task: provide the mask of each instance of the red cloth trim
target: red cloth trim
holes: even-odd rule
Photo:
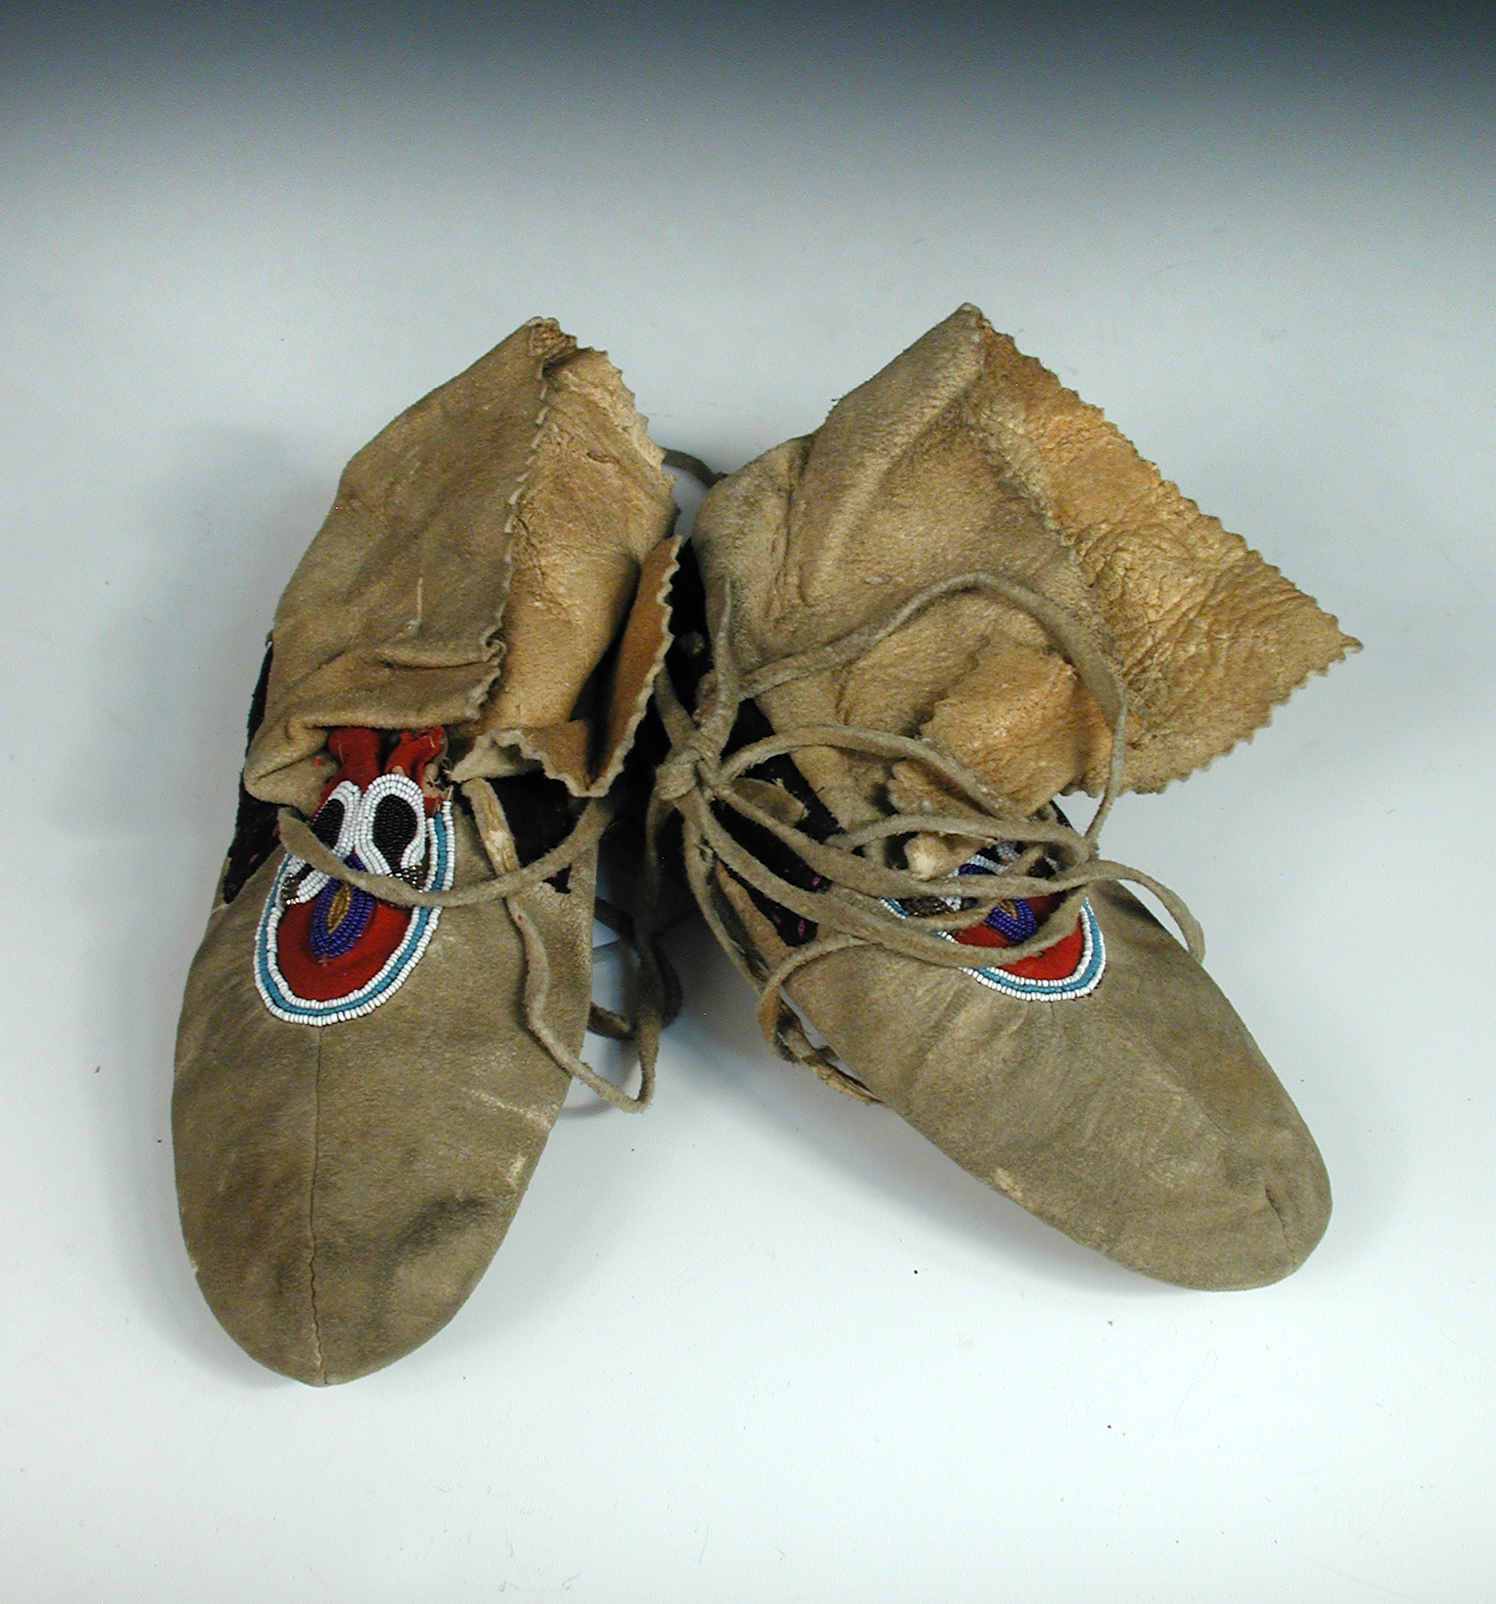
[[[403,942],[412,913],[376,900],[363,933],[348,951],[335,957],[319,958],[311,950],[310,933],[316,898],[285,908],[276,930],[276,961],[283,978],[296,995],[308,1001],[325,1002],[345,997],[371,982]]]
[[[329,751],[339,760],[340,767],[323,789],[323,802],[343,779],[350,780],[362,791],[381,773],[379,735],[373,729],[358,727],[340,727],[330,732],[327,743]]]
[[[283,911],[276,930],[276,961],[283,978],[297,996],[311,1002],[333,1001],[357,991],[374,979],[403,941],[413,912],[376,900],[363,933],[348,951],[333,957],[317,957],[311,948],[310,931],[317,898],[291,905]],[[323,802],[340,783],[350,780],[362,793],[382,773],[402,772],[420,786],[423,771],[442,750],[446,739],[440,727],[402,732],[387,761],[380,765],[381,733],[368,727],[339,727],[331,731],[326,745],[341,766],[323,789]],[[423,788],[427,818],[432,817],[442,803]]]
[[[1072,932],[1041,952],[1007,965],[997,965],[1004,972],[1023,978],[1038,980],[1063,980],[1074,974],[1081,963],[1084,951],[1084,938],[1079,919]],[[954,932],[954,939],[964,945],[998,949],[1013,945],[1005,935],[983,922]],[[1051,915],[1060,900],[1058,896],[1024,899],[1040,925]]]

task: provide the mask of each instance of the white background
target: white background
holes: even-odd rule
[[[646,41],[525,28],[507,13],[478,35],[364,37],[356,24],[167,51],[149,24],[95,33],[73,54],[13,36],[0,127],[0,776],[0,1074],[0,1594],[20,1600],[486,1600],[508,1592],[602,1600],[1481,1600],[1496,1586],[1492,858],[1496,441],[1496,129],[1486,57],[1394,40],[1152,43],[1125,30],[1089,39],[778,25],[735,41],[678,27]],[[1261,1293],[1199,1296],[1152,1284],[1076,1247],[970,1179],[886,1111],[858,1108],[765,1052],[747,992],[698,924],[676,940],[690,1000],[666,1042],[654,1110],[631,1120],[573,1094],[493,1269],[445,1333],[383,1374],[320,1393],[260,1371],[220,1331],[196,1290],[176,1225],[168,1119],[175,1014],[231,825],[246,706],[276,597],[328,505],[341,464],[393,414],[539,312],[615,358],[661,439],[729,468],[795,432],[966,298],[1108,414],[1190,494],[1336,613],[1366,651],[1305,688],[1255,741],[1165,795],[1122,803],[1106,846],[1180,890],[1207,928],[1211,967],[1295,1097],[1327,1157],[1337,1203],[1327,1238],[1300,1274]]]

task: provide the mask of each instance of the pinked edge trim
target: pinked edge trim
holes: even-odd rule
[[[257,929],[254,954],[254,977],[257,990],[270,1013],[284,1022],[318,1027],[348,1021],[370,1013],[399,989],[423,955],[438,924],[442,909],[431,907],[416,908],[404,938],[375,976],[361,987],[342,997],[319,1001],[300,998],[281,975],[276,958],[275,938],[282,912],[279,893],[283,882],[300,861],[287,853],[270,888]],[[455,844],[450,797],[430,820],[434,862],[423,890],[450,890],[455,866]]]
[[[1082,951],[1072,974],[1058,979],[1036,979],[1012,974],[997,968],[973,966],[965,971],[973,980],[1006,996],[1023,1001],[1049,1000],[1056,1001],[1076,1000],[1091,994],[1102,981],[1106,964],[1106,955],[1103,935],[1089,903],[1086,899],[1081,906],[1079,921],[1082,933]],[[913,917],[894,900],[886,900],[886,905],[902,918]],[[933,932],[955,945],[955,937],[945,930]]]

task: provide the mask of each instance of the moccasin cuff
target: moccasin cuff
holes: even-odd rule
[[[582,348],[552,320],[535,319],[395,420],[349,462],[327,520],[294,574],[277,611],[265,718],[246,757],[245,784],[253,796],[312,812],[327,778],[326,734],[343,725],[393,729],[444,726],[455,736],[454,757],[496,728],[553,731],[580,721],[583,738],[539,740],[576,794],[592,794],[600,756],[612,757],[608,735],[597,733],[600,670],[637,594],[644,565],[667,536],[675,515],[671,481],[621,378],[602,353]]]
[[[815,435],[781,445],[714,488],[698,513],[694,533],[714,621],[730,590],[734,609],[727,645],[743,668],[817,647],[887,614],[922,588],[963,574],[995,571],[1045,595],[1071,613],[1101,643],[1129,693],[1127,789],[1157,790],[1247,738],[1302,681],[1356,647],[1326,612],[1159,475],[1116,429],[968,305],[939,325],[872,379],[842,399]],[[832,719],[921,736],[980,772],[1013,802],[1031,809],[1059,791],[1103,785],[1112,735],[1075,673],[1032,619],[992,596],[947,596],[839,673],[810,678],[765,699],[776,724]],[[889,779],[823,753],[807,759],[818,789],[842,816]],[[907,799],[941,803],[936,791],[905,775]]]

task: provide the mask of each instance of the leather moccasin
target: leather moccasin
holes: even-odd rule
[[[1100,857],[1098,833],[1119,790],[1157,790],[1248,737],[1301,682],[1354,647],[1332,618],[1168,483],[1101,417],[966,306],[838,404],[815,435],[787,442],[715,486],[698,511],[692,538],[700,580],[684,565],[676,585],[678,643],[655,693],[672,747],[659,767],[650,825],[658,842],[670,813],[682,816],[685,871],[715,933],[761,994],[760,1021],[771,1044],[853,1095],[888,1104],[972,1173],[1071,1236],[1147,1274],[1192,1287],[1227,1288],[1269,1283],[1297,1267],[1325,1231],[1330,1188],[1316,1143],[1246,1029],[1202,967],[1200,932],[1181,901],[1146,875]],[[1074,829],[1054,798],[1084,788],[1103,797],[1091,826]],[[1188,951],[1130,894],[1124,880],[1158,893],[1185,935]]]
[[[201,1289],[225,1329],[256,1360],[307,1383],[342,1382],[392,1361],[435,1333],[463,1303],[504,1236],[574,1075],[623,1107],[640,1104],[598,1078],[578,1058],[588,1019],[597,844],[617,797],[616,781],[668,643],[666,597],[675,559],[671,482],[615,369],[547,321],[534,321],[398,418],[348,464],[331,511],[282,596],[252,710],[237,832],[187,985],[178,1037],[172,1126],[182,1228]]]

